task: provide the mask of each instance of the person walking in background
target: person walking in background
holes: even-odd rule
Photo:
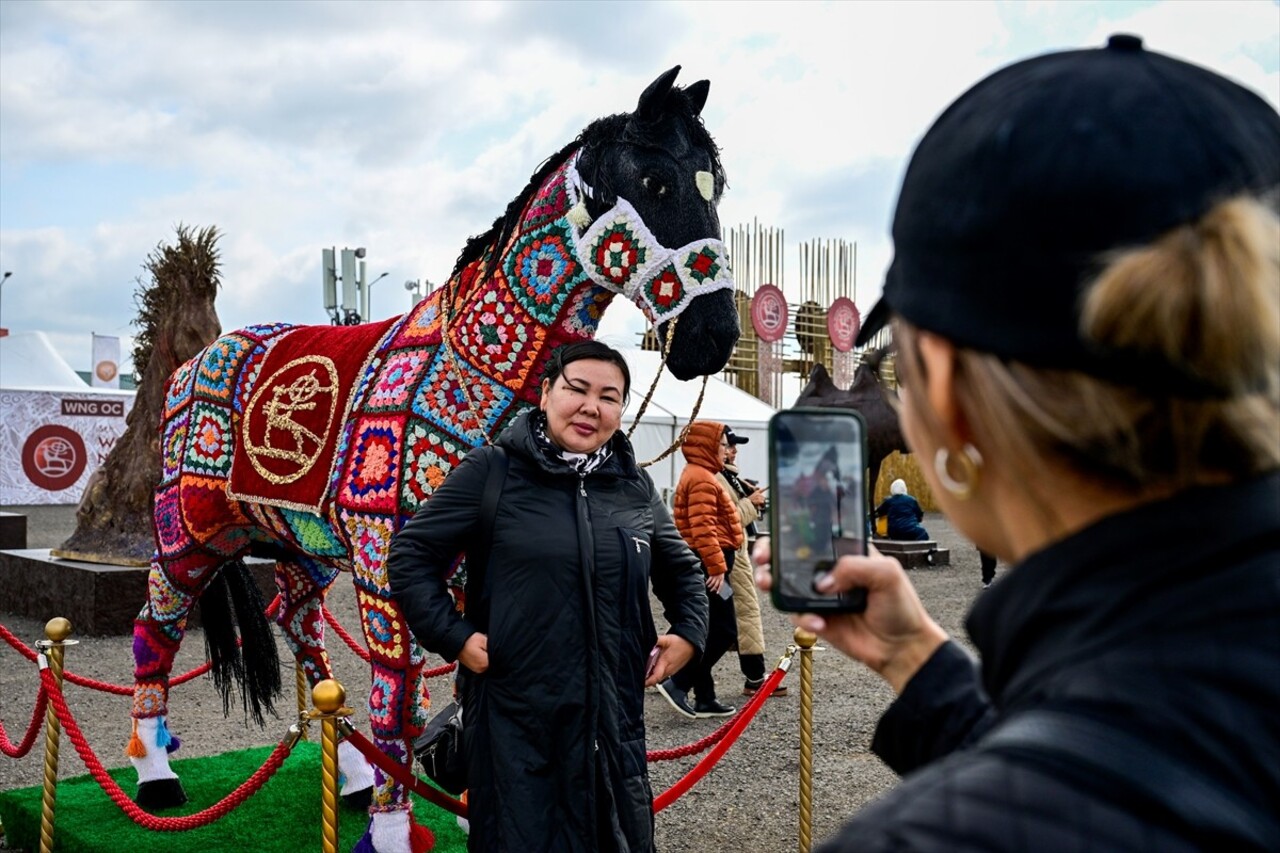
[[[908,493],[904,479],[895,479],[890,486],[890,495],[874,511],[874,518],[887,517],[887,538],[891,540],[904,541],[925,541],[930,538],[926,530],[921,524],[924,513],[918,501]]]
[[[677,712],[689,718],[732,715],[736,709],[718,701],[712,670],[721,658],[737,642],[737,625],[728,573],[738,551],[744,544],[744,533],[736,504],[716,476],[723,468],[728,441],[724,424],[712,421],[695,421],[690,426],[680,446],[687,463],[681,474],[674,497],[674,518],[677,529],[702,561],[708,593],[709,625],[705,652],[697,662],[658,684],[658,690]],[[697,701],[691,706],[687,698],[692,689]]]
[[[996,572],[997,560],[994,554],[978,549],[980,559],[981,567],[982,588],[989,588],[995,577]]]
[[[707,604],[699,561],[682,539],[649,476],[637,467],[631,445],[619,428],[630,385],[630,373],[621,354],[600,342],[588,341],[556,349],[547,365],[539,410],[520,414],[491,447],[473,449],[392,540],[387,564],[391,590],[424,648],[460,663],[458,687],[465,720],[463,746],[468,769],[469,849],[475,851],[652,851],[653,843],[652,799],[646,764],[643,690],[686,665],[705,641]],[[503,453],[509,463],[497,511],[483,589],[460,615],[446,587],[447,575],[480,527],[479,511],[489,469]],[[650,588],[663,605],[669,631],[657,636],[650,607]]]
[[[998,584],[976,599],[965,623],[980,665],[928,615],[897,560],[876,554],[842,558],[823,582],[825,593],[867,589],[865,613],[798,616],[797,624],[881,675],[898,695],[879,722],[871,748],[904,778],[892,792],[860,810],[818,853],[936,850],[1280,851],[1280,300],[1280,114],[1261,96],[1204,68],[1147,50],[1136,35],[1116,35],[1103,48],[1052,53],[1013,64],[982,80],[942,112],[910,158],[893,219],[894,254],[882,295],[857,337],[860,346],[891,322],[903,432],[940,506],[959,533],[1010,566]]]
[[[731,427],[725,426],[726,445],[723,470],[716,476],[735,502],[747,541],[747,547],[737,549],[729,574],[737,628],[737,648],[740,668],[744,676],[743,696],[751,696],[762,686],[765,679],[765,645],[759,601],[749,557],[749,548],[756,538],[752,534],[765,502],[764,492],[753,483],[741,477],[736,462],[739,446],[748,442],[749,437],[736,435]],[[787,690],[784,684],[774,691],[773,696],[786,696]]]

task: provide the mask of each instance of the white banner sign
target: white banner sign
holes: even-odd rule
[[[126,418],[134,402],[133,393],[15,390],[1,390],[0,395],[0,506],[29,505],[77,505],[90,476],[105,459],[126,428]]]
[[[119,337],[93,334],[92,339],[92,379],[91,383],[93,387],[118,389],[120,385],[119,376],[120,355],[121,349]]]

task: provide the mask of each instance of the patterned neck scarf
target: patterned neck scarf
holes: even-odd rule
[[[613,455],[608,446],[608,442],[590,453],[579,453],[561,449],[546,432],[547,419],[544,412],[539,411],[533,414],[533,434],[540,450],[549,460],[563,462],[582,477],[598,469]]]

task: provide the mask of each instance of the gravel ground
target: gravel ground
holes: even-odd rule
[[[662,853],[705,853],[709,850],[762,853],[797,849],[799,738],[799,660],[785,679],[790,695],[772,698],[712,772],[657,818],[657,844]],[[836,652],[820,651],[814,654],[813,837],[816,841],[832,833],[844,819],[893,786],[898,778],[867,749],[878,717],[892,699],[891,691],[875,676]],[[183,740],[182,756],[192,757],[276,742],[286,729],[293,705],[292,680],[286,677],[286,699],[281,717],[263,729],[244,723],[238,710],[224,718],[220,700],[207,678],[174,688],[169,726]],[[912,578],[926,607],[951,635],[963,637],[962,622],[972,600],[980,591],[978,553],[938,514],[927,514],[924,524],[942,546],[952,549],[950,566],[913,570]],[[97,757],[109,767],[124,766],[123,748],[129,735],[129,698],[68,686],[69,703]],[[0,717],[11,740],[20,739],[31,716],[38,680],[37,671],[6,644],[0,644]],[[81,675],[116,684],[130,684],[132,667],[130,638],[86,638],[66,651],[66,668]],[[676,714],[654,690],[645,697],[650,749],[677,747],[701,739],[724,720],[688,720]],[[345,685],[358,725],[364,721],[368,682],[366,666],[335,637],[330,644],[337,678]],[[8,508],[29,513],[29,548],[48,548],[61,543],[74,526],[73,508]],[[0,755],[0,790],[39,784],[42,777],[41,739],[29,755],[19,761]],[[763,609],[765,634],[771,658],[779,657],[793,638],[790,620],[766,603]],[[351,584],[338,580],[328,603],[340,623],[354,634],[359,626]],[[721,700],[736,703],[742,680],[735,655],[729,654],[716,668]],[[666,790],[696,763],[695,757],[650,765],[654,792]],[[0,623],[29,645],[43,637],[43,622],[5,614],[0,590]],[[177,657],[175,672],[184,672],[203,663],[203,633],[190,631]],[[63,737],[59,773],[64,779],[87,772],[68,740]],[[281,658],[290,657],[280,640]]]

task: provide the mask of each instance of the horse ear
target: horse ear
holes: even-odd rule
[[[838,391],[837,387],[831,378],[824,364],[820,362],[815,364],[810,373],[808,381],[810,385],[814,385],[817,392],[820,396],[825,396],[834,391]]]
[[[696,82],[685,88],[684,91],[689,100],[692,115],[699,116],[705,104],[709,93],[710,84],[709,80],[704,79]]]
[[[636,115],[648,119],[657,118],[661,113],[666,99],[680,70],[681,66],[677,65],[662,74],[647,87],[640,97],[636,111]]]

